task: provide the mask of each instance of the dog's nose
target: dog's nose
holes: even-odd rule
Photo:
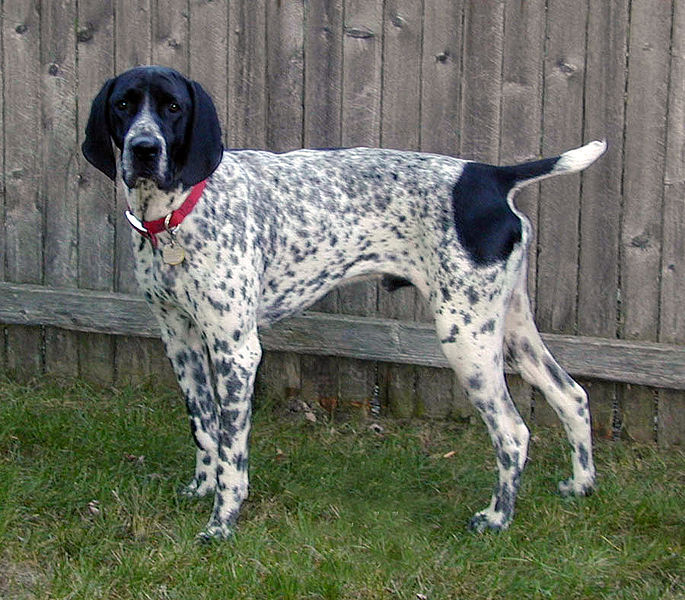
[[[157,158],[161,152],[161,145],[158,140],[151,136],[143,135],[138,135],[131,142],[131,151],[136,158],[142,161],[151,161]]]

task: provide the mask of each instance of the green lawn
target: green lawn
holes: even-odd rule
[[[0,379],[0,598],[52,599],[364,599],[597,598],[672,599],[685,597],[685,459],[683,452],[661,452],[651,447],[599,441],[595,446],[600,488],[591,498],[568,500],[554,493],[557,481],[567,476],[570,464],[560,431],[534,428],[528,464],[513,526],[504,533],[472,534],[464,527],[472,514],[486,505],[495,480],[493,453],[483,427],[440,423],[380,421],[385,433],[370,431],[367,423],[309,422],[300,415],[283,417],[266,405],[256,408],[252,438],[250,498],[243,510],[237,535],[229,542],[200,545],[194,539],[208,518],[212,502],[180,499],[175,490],[191,476],[194,454],[182,404],[175,394],[139,389],[100,391],[80,383],[19,385]]]

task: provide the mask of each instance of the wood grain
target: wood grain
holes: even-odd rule
[[[449,365],[441,352],[432,324],[402,321],[373,317],[319,313],[304,313],[261,331],[262,339],[267,350],[315,355],[348,357],[356,359],[445,368]],[[159,331],[143,298],[121,293],[50,288],[26,284],[0,283],[0,323],[27,326],[53,326],[78,331],[147,338],[159,338]],[[685,348],[672,344],[550,334],[543,334],[543,339],[560,363],[572,374],[587,378],[680,390],[685,388]]]
[[[39,283],[43,280],[43,224],[44,206],[40,191],[41,183],[42,133],[41,129],[40,18],[38,1],[9,0],[4,3],[3,63],[5,111],[5,223],[5,276],[9,281]],[[40,328],[24,329],[9,327],[7,331],[7,366],[21,378],[27,379],[43,371],[44,362],[43,345],[43,333]]]
[[[43,125],[42,142],[43,156],[41,194],[45,208],[44,235],[44,284],[56,287],[78,287],[78,152],[76,133],[77,113],[76,74],[76,32],[72,25],[76,19],[76,0],[59,0],[42,6],[41,48],[42,118]],[[78,376],[78,357],[79,345],[77,336],[63,330],[47,328],[44,333],[45,368],[49,372],[65,376]]]
[[[664,179],[663,236],[661,273],[659,341],[669,343],[685,344],[685,316],[683,312],[682,302],[685,295],[685,267],[683,259],[685,255],[685,3],[675,3],[673,17],[668,109],[666,156]],[[685,445],[685,393],[661,390],[659,394],[657,411],[658,419],[657,440],[661,446]]]
[[[670,3],[639,3],[631,3],[628,49],[627,92],[623,181],[623,208],[620,253],[621,305],[622,335],[628,339],[656,340],[658,335],[661,258],[663,238],[662,215],[663,206],[670,43],[670,36],[663,33],[671,30],[672,7]],[[652,441],[654,437],[655,396],[652,390],[624,390],[620,396],[623,430],[630,438],[645,441]]]
[[[117,207],[115,187],[110,180],[88,163],[79,151],[80,181],[78,192],[78,280],[80,288],[111,291],[114,287],[115,267],[115,232],[119,214]],[[78,0],[77,52],[78,60],[78,144],[82,143],[91,103],[106,80],[114,75],[114,8],[111,0]],[[109,336],[82,334],[79,338],[79,374],[88,380],[110,384],[114,382],[114,363],[115,341]]]

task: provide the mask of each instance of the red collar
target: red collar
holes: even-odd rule
[[[173,211],[164,217],[155,220],[142,222],[128,210],[125,211],[125,215],[130,225],[142,236],[150,240],[153,246],[157,248],[157,234],[167,231],[171,231],[175,229],[193,209],[201,197],[206,185],[207,180],[203,180],[192,187],[190,192],[179,208]]]

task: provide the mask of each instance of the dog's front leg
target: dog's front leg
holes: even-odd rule
[[[219,429],[218,414],[207,348],[196,325],[173,306],[152,304],[151,307],[159,322],[167,356],[170,360],[185,399],[191,431],[197,448],[195,472],[191,482],[180,490],[181,494],[190,497],[201,497],[215,491],[218,451],[218,433]]]
[[[206,528],[200,535],[201,539],[222,539],[231,536],[241,505],[248,495],[248,442],[250,427],[251,403],[256,370],[261,358],[261,347],[258,339],[256,325],[247,329],[222,328],[206,335],[206,342],[210,354],[219,414],[218,448],[215,499],[212,515]]]

